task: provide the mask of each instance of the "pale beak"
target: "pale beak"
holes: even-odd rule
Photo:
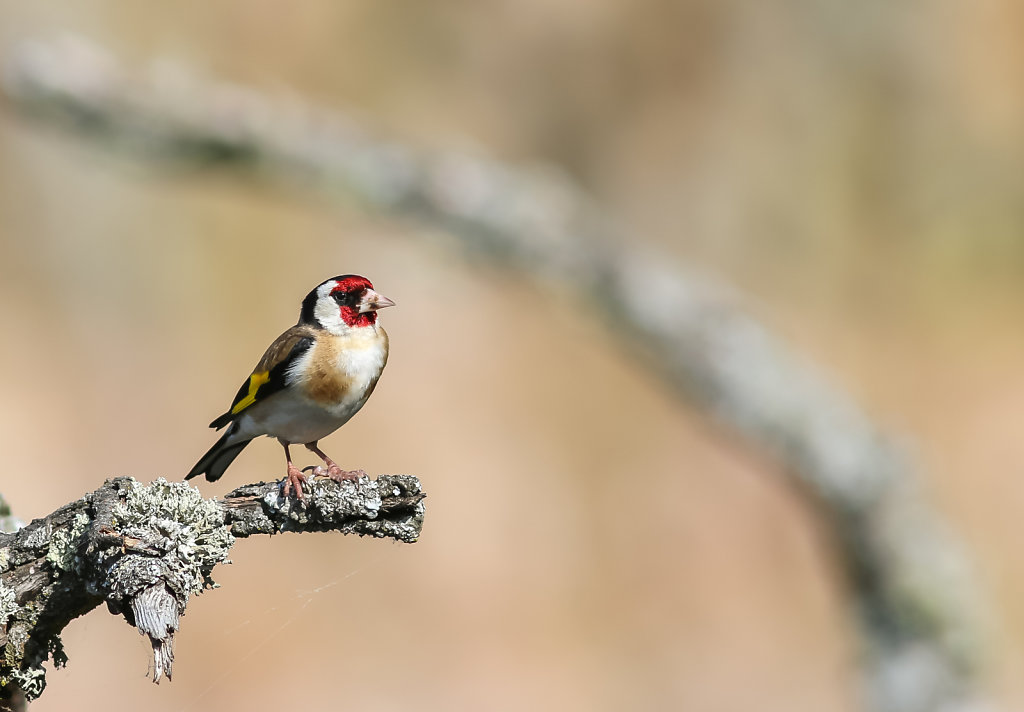
[[[367,289],[359,303],[358,308],[360,313],[372,312],[386,307],[395,306],[395,302],[371,289]]]

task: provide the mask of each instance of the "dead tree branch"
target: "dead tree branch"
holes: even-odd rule
[[[31,43],[7,59],[2,88],[15,107],[127,154],[184,167],[229,169],[360,205],[365,209],[439,229],[467,254],[483,257],[569,292],[633,332],[625,348],[641,348],[651,369],[696,405],[749,441],[773,453],[817,505],[833,536],[851,590],[851,610],[865,641],[865,679],[874,710],[906,712],[958,708],[972,696],[980,650],[976,613],[979,609],[959,547],[923,501],[913,467],[866,415],[758,322],[738,308],[722,286],[690,275],[659,255],[646,251],[582,192],[553,170],[514,170],[496,162],[466,154],[419,151],[368,136],[338,114],[266,97],[241,87],[195,80],[166,68],[150,77],[132,77],[96,46],[76,41],[59,44]]]
[[[0,534],[0,704],[15,708],[19,694],[34,700],[45,688],[44,662],[50,658],[58,668],[66,663],[59,635],[70,621],[105,602],[110,612],[122,615],[152,642],[154,653],[153,680],[171,679],[174,637],[190,597],[214,586],[212,568],[224,561],[236,538],[285,532],[337,532],[414,542],[418,538],[424,515],[423,494],[415,476],[381,475],[375,481],[364,477],[355,482],[312,481],[306,503],[281,497],[278,483],[258,483],[235,489],[222,500],[204,499],[198,490],[184,483],[161,480],[146,485],[125,477],[108,480],[102,487],[11,534]]]

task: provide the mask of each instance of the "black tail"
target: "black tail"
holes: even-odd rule
[[[228,444],[228,440],[234,434],[230,428],[199,461],[185,477],[186,480],[190,479],[204,473],[208,481],[215,481],[220,478],[231,463],[252,439]]]

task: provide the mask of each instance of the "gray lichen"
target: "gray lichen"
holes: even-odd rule
[[[29,532],[24,541],[26,547],[34,549],[48,546],[50,539],[51,533],[48,526],[28,527]]]
[[[65,571],[75,569],[80,563],[77,554],[81,544],[82,538],[88,530],[90,522],[89,516],[84,512],[79,512],[75,516],[71,529],[63,529],[53,532],[50,538],[49,547],[46,559],[54,568],[55,572]]]
[[[10,588],[0,581],[0,628],[5,628],[9,619],[17,612],[19,607],[16,602],[16,595],[14,589]]]
[[[305,528],[312,523],[340,522],[357,515],[371,519],[375,517],[381,506],[381,500],[378,488],[371,483],[368,478],[363,477],[356,481],[344,481],[337,487],[323,486],[324,481],[313,481],[307,489],[309,494],[306,500],[286,499],[269,492],[264,498],[265,502],[270,505],[278,504],[280,513],[287,515],[288,521],[282,527],[282,531],[288,531],[294,528]]]
[[[262,483],[244,486],[229,493],[223,502],[232,533],[238,537],[294,531],[338,531],[342,533],[393,539],[407,543],[417,542],[423,524],[425,495],[417,478],[407,475],[380,475],[375,481],[363,476],[357,480],[335,483],[325,479],[312,480],[306,487],[307,498],[303,501],[282,497],[277,483]]]
[[[161,579],[187,600],[188,596],[214,585],[210,574],[214,566],[226,559],[234,538],[225,526],[223,513],[214,501],[204,499],[199,491],[183,482],[169,482],[161,478],[149,484],[132,482],[124,500],[113,509],[114,522],[122,536],[140,543],[133,547],[143,553],[119,556],[119,552],[109,552],[108,558],[116,558],[109,573],[108,582],[111,593],[118,599],[129,596]]]
[[[164,674],[170,679],[174,636],[190,597],[215,584],[210,576],[214,566],[226,559],[234,538],[226,527],[223,513],[214,501],[204,499],[198,490],[182,482],[169,482],[161,478],[149,484],[130,482],[124,492],[124,500],[113,507],[112,519],[123,546],[106,548],[98,557],[99,568],[106,572],[101,588],[111,609],[119,611],[143,634],[149,636],[154,652],[153,678],[157,682]]]

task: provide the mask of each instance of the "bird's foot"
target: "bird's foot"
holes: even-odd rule
[[[344,481],[356,481],[361,477],[368,477],[367,473],[361,469],[347,471],[335,464],[333,464],[328,467],[318,466],[313,471],[314,477],[327,477],[336,482],[340,483]]]
[[[282,495],[286,498],[294,491],[296,497],[300,500],[304,500],[303,485],[308,484],[308,478],[296,466],[289,464],[286,478],[282,482]]]

